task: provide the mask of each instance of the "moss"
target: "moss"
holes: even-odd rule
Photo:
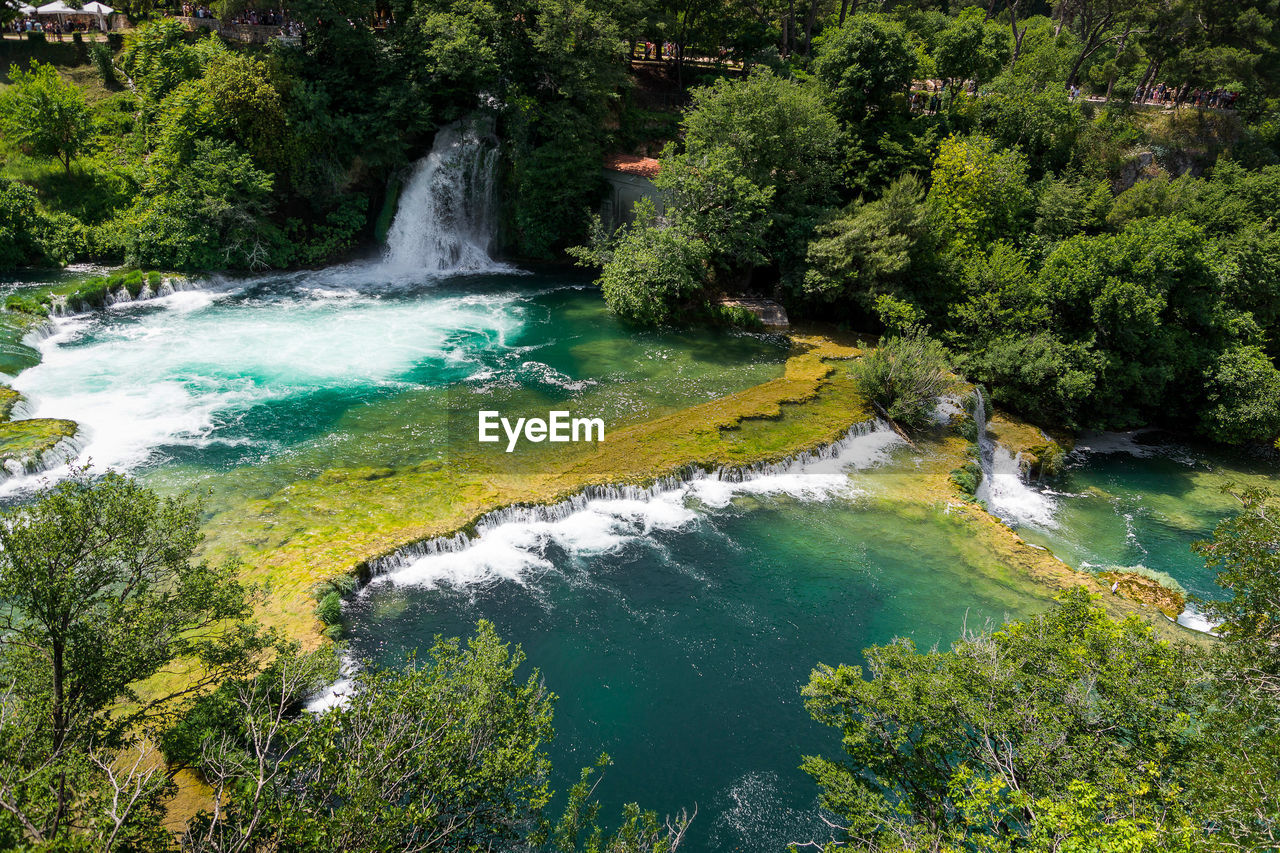
[[[1144,605],[1154,607],[1172,619],[1176,619],[1186,607],[1187,595],[1185,589],[1167,574],[1137,567],[1101,572],[1097,575],[1108,584],[1115,586],[1115,594]]]
[[[1053,476],[1061,472],[1068,452],[1073,443],[1069,436],[1061,434],[1050,435],[1038,427],[1017,420],[1004,412],[993,412],[988,425],[989,432],[996,441],[1016,455],[1020,455],[1024,471],[1029,477],[1036,479],[1046,476]]]
[[[0,385],[0,423],[6,422],[10,420],[13,409],[22,398],[21,394],[15,390],[7,386]]]
[[[563,500],[592,485],[649,484],[692,466],[746,465],[777,460],[835,441],[852,425],[872,417],[848,375],[847,364],[861,352],[851,341],[818,334],[796,334],[781,376],[726,396],[611,429],[602,443],[524,445],[509,455],[499,446],[475,444],[475,409],[485,398],[447,394],[446,404],[460,407],[446,413],[450,434],[468,437],[451,445],[442,457],[406,461],[397,467],[331,469],[254,499],[237,500],[215,514],[207,527],[211,555],[240,557],[245,563],[247,579],[270,584],[273,598],[261,616],[299,639],[315,638],[311,589],[335,575],[354,573],[370,561],[410,543],[462,530],[487,512],[516,503],[547,504]]]
[[[147,273],[147,281],[153,292],[157,292],[162,285],[163,281],[163,277],[161,273],[154,271]]]
[[[16,312],[42,317],[47,315],[47,308],[38,298],[26,295],[15,294],[8,297],[5,301],[5,311]]]
[[[29,470],[48,452],[55,449],[61,441],[75,437],[78,426],[72,421],[57,419],[40,418],[0,423],[0,464],[6,467],[15,462],[24,469]]]

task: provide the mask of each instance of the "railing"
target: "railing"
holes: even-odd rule
[[[175,16],[174,18],[192,29],[202,29],[215,31],[224,38],[247,43],[265,44],[274,39],[281,39],[292,42],[297,40],[283,35],[281,25],[256,25],[224,22],[215,18],[200,18],[188,16]]]

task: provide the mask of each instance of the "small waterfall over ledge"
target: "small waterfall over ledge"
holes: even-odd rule
[[[845,469],[874,466],[888,458],[888,452],[903,442],[885,421],[873,420],[853,425],[839,440],[780,462],[710,469],[692,466],[647,486],[609,485],[588,487],[567,499],[550,505],[514,505],[487,513],[470,525],[470,531],[432,538],[402,547],[391,554],[368,561],[361,569],[362,580],[371,581],[399,574],[414,575],[409,584],[448,582],[461,585],[503,576],[518,580],[525,567],[550,565],[540,556],[547,541],[556,535],[546,527],[570,521],[570,533],[589,549],[605,549],[640,530],[677,527],[694,519],[694,512],[683,505],[690,496],[709,506],[724,506],[738,493],[784,493],[812,500],[852,492]],[[427,566],[434,558],[473,552],[469,566]],[[619,524],[634,528],[630,533],[618,533]]]
[[[496,181],[499,152],[490,119],[475,119],[456,122],[437,131],[432,151],[418,162],[400,197],[397,212],[387,237],[386,266],[396,270],[434,274],[487,271],[505,269],[488,255],[496,230]]]
[[[976,499],[984,503],[991,514],[1011,525],[1029,524],[1041,527],[1056,527],[1054,513],[1056,506],[1050,497],[1032,488],[1024,481],[1021,459],[993,440],[988,432],[985,401],[980,388],[975,388],[974,416],[982,477],[975,494]]]

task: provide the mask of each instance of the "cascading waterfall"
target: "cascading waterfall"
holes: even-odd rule
[[[1024,481],[1020,454],[1016,455],[993,440],[987,431],[987,414],[981,389],[975,388],[974,416],[982,477],[974,497],[986,505],[990,513],[1012,525],[1031,524],[1043,527],[1056,527],[1054,516],[1055,505],[1050,497],[1032,488]]]
[[[496,179],[499,154],[490,120],[464,120],[442,128],[436,135],[432,151],[418,162],[401,196],[397,212],[387,238],[386,266],[396,270],[439,274],[502,269],[488,256],[495,232]]]
[[[559,503],[547,505],[514,505],[487,513],[474,523],[474,534],[460,532],[407,545],[389,555],[369,561],[364,574],[371,579],[407,570],[418,562],[479,547],[484,539],[506,528],[559,523],[588,510],[602,502],[621,503],[624,514],[640,516],[639,506],[650,506],[669,498],[682,505],[686,493],[692,489],[695,496],[711,504],[725,503],[735,490],[750,491],[752,486],[759,485],[758,492],[783,491],[814,497],[830,496],[848,485],[843,471],[846,466],[861,467],[882,460],[886,450],[902,442],[885,421],[873,420],[854,425],[840,439],[814,450],[799,454],[780,462],[737,467],[723,466],[709,471],[694,465],[645,487],[630,485],[592,486]],[[816,478],[814,483],[785,482],[772,489],[767,479],[796,477],[802,475]],[[685,511],[667,506],[678,516]]]

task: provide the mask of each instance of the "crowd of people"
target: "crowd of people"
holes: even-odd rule
[[[1185,104],[1214,109],[1230,109],[1234,107],[1239,97],[1239,93],[1224,88],[1210,89],[1192,88],[1189,84],[1181,87],[1161,83],[1153,86],[1137,88],[1134,95],[1134,102],[1171,106]]]
[[[64,36],[77,32],[87,33],[100,27],[90,15],[82,19],[54,17],[43,19],[36,15],[29,15],[24,17],[16,18],[8,23],[4,29],[19,36],[34,33],[43,33],[46,37],[62,41]]]
[[[247,9],[222,20],[226,24],[275,27],[279,29],[282,36],[293,38],[302,37],[304,27],[298,22],[289,18],[282,10],[267,10]],[[181,14],[186,17],[201,19],[218,19],[213,11],[206,5],[184,3],[181,7]]]

